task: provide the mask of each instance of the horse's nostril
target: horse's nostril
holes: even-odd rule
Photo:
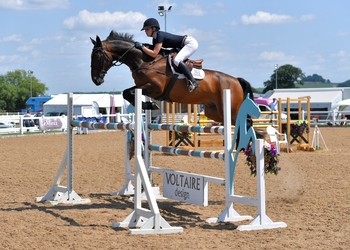
[[[99,86],[100,85],[104,82],[104,79],[100,78],[94,78],[93,81],[95,84],[95,85]]]

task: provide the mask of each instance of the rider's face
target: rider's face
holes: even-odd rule
[[[152,28],[146,28],[145,31],[146,35],[149,37],[153,36],[152,35]]]

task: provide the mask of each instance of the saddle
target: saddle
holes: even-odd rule
[[[202,62],[205,60],[201,59],[196,60],[186,59],[184,62],[190,70],[191,72],[193,68],[198,69],[202,69]],[[174,62],[174,58],[175,58],[178,52],[172,52],[171,54],[170,52],[171,61],[173,68],[177,71],[179,71],[178,67],[176,66]]]
[[[185,77],[175,64],[174,61],[175,56],[177,55],[177,51],[172,50],[168,53],[164,53],[164,52],[168,52],[168,50],[164,51],[162,51],[163,55],[163,56],[167,56],[166,71],[166,75],[171,78],[170,79],[166,86],[164,92],[158,97],[154,99],[161,101],[166,101],[172,103],[172,101],[169,96],[170,92],[174,85],[177,80],[178,79],[182,79]],[[205,77],[205,73],[203,69],[202,70],[202,65],[203,59],[197,60],[192,60],[188,59],[184,61],[187,66],[190,70],[194,78],[198,79],[202,79]]]

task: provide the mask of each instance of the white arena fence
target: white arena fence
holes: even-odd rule
[[[57,131],[61,132],[67,130],[67,126],[68,116],[63,115],[61,116],[51,116],[47,117],[43,116],[39,117],[36,117],[32,115],[29,117],[25,117],[22,115],[5,113],[0,115],[0,121],[10,126],[7,128],[0,128],[0,134],[18,134],[22,135],[28,132],[40,132],[44,133],[48,131]],[[109,122],[112,118],[116,122],[134,122],[135,118],[135,113],[127,114],[122,114],[118,113],[113,115],[100,115],[94,118],[98,118],[105,117],[105,122]],[[87,133],[87,129],[79,128],[74,128],[79,133]],[[26,128],[25,124],[28,122],[30,126]],[[91,119],[95,117],[87,117],[87,119]],[[82,116],[76,116],[77,118]]]
[[[34,117],[33,115],[30,117],[24,117],[24,115],[7,113],[0,113],[0,121],[2,122],[9,123],[13,125],[13,127],[7,128],[0,128],[0,134],[19,134],[23,135],[27,132],[41,132],[45,133],[47,131],[66,131],[67,127],[67,116],[49,117],[41,116],[43,117]],[[350,115],[350,111],[340,111],[334,110],[332,111],[310,111],[310,117],[312,118],[320,116],[329,117],[329,119],[311,119],[312,124],[325,125],[330,121],[334,126],[343,122],[337,114],[340,113],[347,115]],[[133,123],[135,120],[135,113],[125,114],[116,113],[111,115],[101,115],[107,118],[106,122],[110,122],[111,120],[115,122],[125,122]],[[57,127],[50,129],[41,128],[39,124],[45,123],[45,120],[51,122],[49,121],[53,119],[52,123],[56,122],[54,120],[60,119],[60,123],[62,124],[62,127]],[[27,127],[23,124],[27,120],[32,121],[33,126]],[[74,128],[80,133],[87,133],[87,129],[81,128]],[[307,116],[307,111],[302,110],[302,116],[305,120]],[[290,111],[291,115],[299,113],[297,112]],[[350,124],[350,120],[346,122]],[[187,116],[187,113],[182,115]]]

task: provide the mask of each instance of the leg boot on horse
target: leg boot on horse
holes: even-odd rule
[[[183,61],[179,62],[179,63],[178,67],[186,77],[188,81],[189,82],[188,87],[189,92],[191,92],[196,88],[200,87],[200,86],[196,80],[193,76],[190,70]]]

